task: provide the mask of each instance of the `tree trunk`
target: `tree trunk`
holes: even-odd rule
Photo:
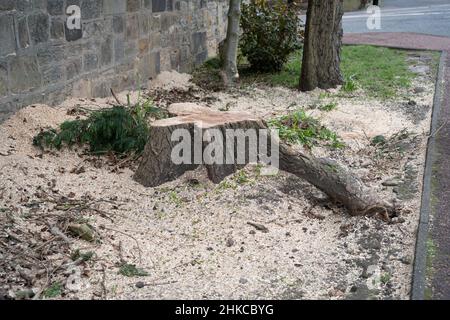
[[[230,0],[229,6],[228,19],[227,34],[225,42],[225,46],[222,59],[223,66],[222,75],[224,83],[227,87],[232,86],[238,81],[239,75],[237,65],[237,59],[239,39],[240,22],[241,10],[240,8],[241,0]]]
[[[266,125],[262,120],[245,113],[229,112],[218,112],[192,104],[174,104],[169,107],[169,113],[176,117],[155,121],[151,126],[150,140],[145,147],[142,161],[134,176],[135,180],[146,186],[157,186],[165,182],[173,180],[180,176],[186,171],[195,169],[200,164],[174,164],[171,157],[172,150],[178,142],[172,142],[172,132],[177,129],[185,129],[190,133],[191,147],[190,163],[194,163],[194,149],[198,146],[202,155],[206,145],[204,141],[194,141],[194,130],[201,129],[202,135],[212,129],[219,129],[223,134],[224,139],[226,139],[225,129],[266,129]],[[395,208],[378,197],[377,193],[370,189],[356,176],[343,167],[329,159],[321,159],[295,151],[293,148],[277,140],[279,151],[279,169],[293,174],[304,179],[322,191],[335,201],[344,205],[352,215],[359,215],[367,213],[380,213],[388,215],[395,213]],[[244,165],[234,164],[211,164],[205,165],[209,177],[213,182],[218,183]],[[245,159],[248,164],[250,143],[245,142]],[[257,149],[256,153],[259,159],[263,151]],[[237,159],[237,150],[234,149],[233,159]],[[227,145],[225,140],[222,145]]]
[[[309,0],[306,24],[302,66],[300,82],[300,91],[309,91],[318,87],[324,89],[333,88],[343,83],[343,78],[340,71],[340,54],[343,32],[342,28],[343,0]]]

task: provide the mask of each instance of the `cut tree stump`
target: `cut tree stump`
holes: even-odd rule
[[[168,110],[169,114],[173,117],[153,122],[150,127],[150,138],[145,148],[141,162],[134,176],[135,180],[145,186],[153,187],[178,178],[187,171],[196,169],[200,165],[194,158],[195,153],[202,155],[210,141],[195,140],[195,132],[200,133],[197,137],[207,136],[211,129],[219,129],[222,134],[223,139],[227,140],[226,129],[267,129],[265,122],[261,119],[246,113],[238,112],[221,112],[190,103],[171,104]],[[395,214],[396,208],[379,197],[375,191],[368,187],[354,174],[333,160],[307,155],[276,139],[279,149],[279,169],[288,172],[306,180],[326,194],[333,200],[345,206],[351,215],[372,214],[380,214],[386,219]],[[177,164],[172,161],[172,151],[181,141],[172,141],[172,133],[177,129],[185,129],[189,134],[188,138],[191,139],[191,149],[190,162],[186,164]],[[216,184],[246,164],[231,164],[203,164],[206,168],[209,178]],[[250,159],[249,151],[251,147],[249,143],[245,144],[245,163]],[[237,158],[237,151],[235,147],[232,157]],[[260,155],[256,154],[259,161]],[[226,141],[222,143],[226,147]]]

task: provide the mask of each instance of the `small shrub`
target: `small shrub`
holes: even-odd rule
[[[116,106],[109,108],[96,111],[91,111],[86,119],[80,119],[63,122],[58,130],[52,128],[42,131],[34,137],[33,144],[41,148],[46,147],[60,149],[64,146],[70,147],[76,144],[82,145],[87,144],[90,148],[90,152],[99,154],[111,151],[121,153],[142,152],[148,139],[148,129],[147,118],[152,114],[157,118],[163,117],[161,111],[153,106],[151,100],[148,100],[143,103],[139,103],[134,106]]]
[[[322,126],[318,120],[307,115],[302,109],[289,115],[285,116],[269,121],[269,125],[274,128],[279,129],[279,134],[281,139],[292,143],[299,143],[309,148],[319,144],[319,142],[328,142],[328,146],[334,149],[343,147],[344,145],[340,140],[337,134],[323,126]]]
[[[241,26],[243,31],[240,41],[240,48],[242,53],[247,59],[252,69],[256,71],[268,72],[275,71],[280,71],[288,59],[290,54],[300,48],[300,35],[299,30],[300,24],[300,20],[296,11],[280,0],[270,2],[266,0],[251,0],[249,4],[243,3],[242,8]]]

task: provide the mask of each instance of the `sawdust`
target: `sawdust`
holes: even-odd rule
[[[329,113],[312,108],[308,111],[340,135],[347,145],[344,149],[335,151],[324,149],[313,150],[316,154],[334,158],[358,172],[364,180],[385,196],[401,198],[392,187],[384,187],[380,183],[390,177],[405,179],[405,168],[413,166],[417,171],[412,181],[404,181],[415,186],[414,197],[402,202],[411,210],[390,225],[369,217],[351,217],[341,208],[329,202],[323,194],[301,179],[281,172],[277,177],[259,177],[258,168],[250,166],[216,186],[209,181],[202,170],[187,173],[181,178],[156,188],[145,188],[132,180],[133,171],[128,168],[112,171],[110,167],[97,166],[77,149],[43,153],[31,145],[32,138],[42,127],[55,127],[62,122],[75,117],[67,114],[73,107],[102,108],[115,103],[114,99],[72,99],[55,108],[42,105],[31,106],[21,110],[0,126],[0,207],[26,220],[31,203],[38,202],[37,211],[49,213],[59,212],[53,205],[37,198],[38,192],[77,199],[105,200],[95,207],[107,213],[109,218],[90,210],[82,216],[101,234],[101,242],[94,244],[75,239],[70,248],[96,252],[94,258],[80,266],[76,286],[65,282],[62,298],[69,299],[203,299],[208,298],[231,299],[333,299],[408,298],[414,253],[415,235],[418,222],[422,171],[434,89],[432,79],[422,78],[417,80],[426,90],[413,96],[418,103],[428,107],[424,118],[416,123],[402,108],[407,100],[379,101],[359,96],[336,99],[337,108]],[[246,111],[266,118],[281,115],[299,108],[317,104],[323,91],[317,90],[307,94],[283,88],[256,88],[243,89],[240,93],[207,93],[215,99],[204,100],[202,104],[218,110]],[[376,135],[391,136],[406,128],[411,132],[405,153],[395,158],[381,160],[384,166],[378,166],[369,140]],[[172,72],[163,74],[152,84],[169,90],[191,87],[188,76]],[[15,276],[1,275],[0,285],[12,295],[24,288],[42,288],[46,280],[39,278],[27,286]],[[119,268],[123,261],[148,271],[149,276],[129,278],[119,274]],[[70,260],[66,252],[54,258],[62,263]],[[263,232],[247,222],[265,226],[268,232]],[[118,94],[120,100],[126,101],[127,92]],[[136,101],[140,93],[132,92],[132,100]],[[138,281],[145,283],[142,288],[135,287]]]

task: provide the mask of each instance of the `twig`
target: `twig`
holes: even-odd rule
[[[49,226],[49,229],[52,234],[60,238],[66,242],[66,243],[70,245],[71,243],[70,239],[62,232],[61,231],[58,227],[54,226]]]
[[[442,125],[437,128],[434,132],[429,135],[428,134],[428,139],[435,137],[438,132],[449,122],[447,121],[445,121]]]
[[[129,237],[135,241],[138,249],[139,255],[139,260],[141,264],[142,262],[142,251],[139,245],[139,243],[137,239],[133,236],[129,234],[119,230],[111,228],[104,226],[103,227],[103,228],[109,230],[120,233],[124,235]]]
[[[112,88],[110,88],[111,93],[114,98],[119,105],[124,106],[124,105],[118,98],[114,92]]]
[[[102,296],[105,300],[107,296],[106,279],[106,268],[105,264],[102,264],[102,273],[103,271],[102,278],[101,286],[102,288]]]

